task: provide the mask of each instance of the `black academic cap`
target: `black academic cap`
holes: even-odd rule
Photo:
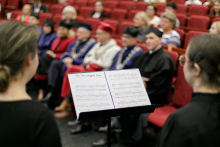
[[[55,24],[55,23],[52,19],[48,19],[48,17],[43,23],[43,25],[47,24],[45,25],[53,27]]]
[[[66,23],[64,20],[60,22],[58,26],[60,26],[64,27],[68,29],[72,28],[72,25],[70,23]]]
[[[125,28],[123,34],[127,34],[133,37],[137,37],[137,36],[139,33],[139,31],[136,27],[132,26],[133,27],[129,27]]]
[[[31,16],[32,16],[38,19],[39,19],[39,15],[35,13],[31,13],[30,17]]]
[[[159,37],[161,38],[163,34],[164,33],[160,31],[156,28],[152,26],[151,26],[148,32],[147,33],[147,34],[151,33],[151,32],[155,34]]]
[[[78,23],[78,28],[82,27],[88,29],[90,31],[92,31],[92,29],[91,25],[83,23]]]

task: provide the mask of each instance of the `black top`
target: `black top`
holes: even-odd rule
[[[167,120],[162,130],[158,143],[158,147],[216,147],[220,145],[220,94],[209,94],[195,93],[191,96],[193,97],[191,102],[171,115]]]
[[[171,77],[173,72],[176,68],[171,57],[161,48],[160,49],[156,51],[151,54],[148,52],[135,57],[133,60],[133,67],[139,69],[142,77],[145,77],[150,79],[150,81],[146,82],[147,88],[147,92],[151,101],[152,104],[164,104],[167,100],[170,82],[171,82]]]
[[[42,4],[40,8],[40,12],[49,12],[49,9],[45,6],[47,5]],[[35,6],[33,4],[32,7],[33,11],[35,8]]]
[[[70,24],[72,26],[72,28],[78,28],[78,24],[77,21],[73,19],[71,19],[70,22],[68,22],[68,24]],[[65,19],[63,22],[66,22],[67,23]],[[61,22],[62,22],[62,21]]]
[[[100,16],[100,18],[104,18],[107,17],[104,11],[103,11]],[[91,18],[95,13],[95,12],[94,10],[91,14]]]
[[[5,147],[62,147],[59,133],[58,128],[53,115],[46,107],[39,103],[29,100],[21,100],[23,101],[5,102],[0,102],[0,146]]]

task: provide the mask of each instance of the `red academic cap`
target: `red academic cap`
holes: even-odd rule
[[[98,28],[96,29],[100,29],[105,31],[111,34],[112,34],[116,31],[115,30],[110,24],[104,22],[100,22]]]

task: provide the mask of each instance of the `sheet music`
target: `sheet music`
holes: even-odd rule
[[[111,93],[112,97],[114,102],[115,108],[120,108],[133,107],[138,106],[151,105],[150,101],[143,83],[140,73],[138,69],[135,69],[131,70],[125,70],[111,71],[107,71],[105,72],[108,83]]]
[[[93,72],[89,73],[68,74],[69,81],[73,98],[74,103],[77,116],[78,119],[81,112],[95,111],[100,110],[110,109],[114,109],[114,104],[113,106],[112,98],[110,94],[107,82],[105,77],[105,73],[103,72]]]

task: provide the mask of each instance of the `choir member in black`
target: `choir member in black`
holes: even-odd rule
[[[40,37],[38,41],[38,56],[40,57],[45,54],[47,50],[50,50],[52,45],[54,41],[57,37],[56,32],[55,34],[54,28],[55,22],[54,22],[50,19],[46,19],[43,23],[43,33]]]
[[[134,58],[133,63],[133,67],[139,69],[145,86],[151,102],[152,104],[156,104],[160,106],[167,102],[166,101],[168,96],[169,87],[171,79],[172,74],[175,69],[175,66],[171,57],[163,50],[161,46],[161,42],[162,32],[157,29],[151,26],[149,31],[146,35],[146,44],[149,52],[140,55]],[[134,144],[140,141],[143,137],[143,133],[145,128],[147,127],[148,123],[147,119],[149,114],[142,114],[138,116],[129,116],[127,117],[123,116],[119,118],[121,124],[122,132],[122,139],[125,144]]]
[[[46,101],[52,98],[53,94],[57,84],[57,81],[63,77],[67,68],[73,65],[81,65],[83,62],[85,56],[95,44],[96,43],[95,39],[91,38],[91,33],[92,29],[90,25],[82,23],[79,23],[79,27],[77,30],[77,39],[68,46],[68,51],[63,54],[62,55],[60,59],[61,60],[54,60],[51,64],[48,71],[48,86],[49,91],[47,95],[42,99],[42,101]],[[55,111],[63,111],[65,110],[64,103],[71,103],[71,97],[66,99],[65,99],[60,106],[60,107],[55,108]]]
[[[0,24],[0,93],[0,133],[0,146],[5,147],[32,147],[30,146],[39,147],[62,147],[58,128],[53,116],[49,109],[42,105],[36,102],[32,101],[30,96],[26,93],[26,84],[34,75],[36,71],[38,65],[37,46],[38,34],[33,26],[30,27],[14,21],[5,21]]]
[[[189,85],[193,88],[192,101],[188,104],[170,115],[162,129],[158,142],[158,147],[216,147],[220,145],[220,106],[220,43],[220,36],[216,35],[206,34],[207,35],[202,35],[195,38],[191,41],[186,51],[186,54],[180,57],[180,63],[184,66],[183,69],[185,78]]]
[[[31,26],[36,25],[38,28],[40,35],[44,32],[43,31],[39,24],[39,15],[35,13],[31,13],[30,17],[29,15],[28,25]]]
[[[42,4],[41,0],[33,0],[33,3],[32,8],[35,14],[36,13],[49,12],[49,10],[46,5]]]
[[[97,0],[95,3],[94,10],[96,10],[91,13],[91,17],[96,18],[103,18],[107,17],[104,11],[104,2],[100,0]]]

